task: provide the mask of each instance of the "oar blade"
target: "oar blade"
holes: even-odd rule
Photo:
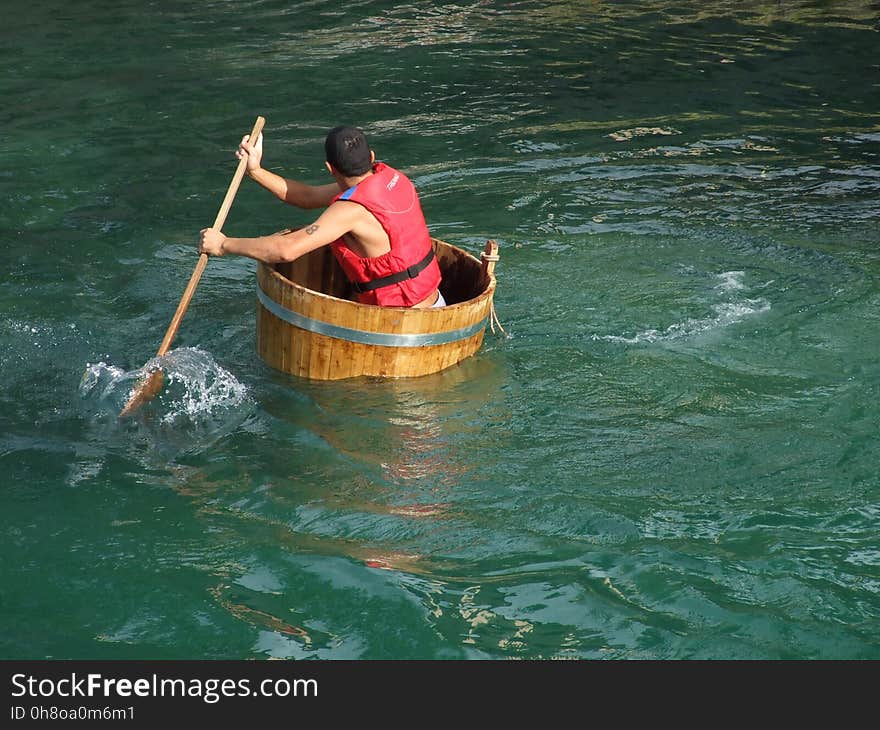
[[[143,380],[134,388],[128,401],[122,410],[119,414],[119,418],[124,418],[131,415],[147,402],[153,399],[163,387],[163,374],[161,369],[155,369],[148,377]]]

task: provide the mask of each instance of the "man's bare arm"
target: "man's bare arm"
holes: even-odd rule
[[[333,199],[340,191],[336,183],[315,186],[284,178],[266,169],[261,167],[263,135],[259,137],[255,145],[249,141],[249,135],[245,135],[236,154],[239,159],[247,159],[247,172],[250,177],[281,200],[289,204],[305,209],[315,209],[329,206]]]
[[[309,252],[336,240],[351,230],[360,211],[356,205],[343,204],[331,206],[313,223],[306,227],[290,233],[251,238],[242,238],[228,237],[218,230],[210,228],[201,231],[200,252],[215,256],[221,256],[228,253],[245,256],[271,264],[292,261]]]
[[[283,178],[261,168],[259,175],[264,176],[273,176],[279,180],[280,184],[276,181],[272,184],[277,188],[278,192],[271,188],[278,198],[287,203],[303,209],[310,209],[325,208],[330,205],[334,197],[341,192],[339,187],[336,183],[332,183],[319,186],[310,185],[290,179]],[[258,177],[251,175],[255,180],[265,187],[267,187]]]

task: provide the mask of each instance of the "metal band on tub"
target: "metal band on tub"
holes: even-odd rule
[[[433,333],[411,334],[393,334],[352,329],[310,318],[282,306],[270,297],[258,286],[257,291],[258,300],[270,313],[294,326],[304,330],[334,338],[362,344],[392,347],[418,347],[451,343],[471,337],[485,328],[488,319],[488,315],[478,322],[463,328]]]

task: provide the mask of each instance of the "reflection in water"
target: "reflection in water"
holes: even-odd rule
[[[294,626],[271,614],[248,606],[241,602],[234,601],[224,593],[228,591],[228,586],[219,585],[212,588],[211,593],[217,602],[237,618],[252,624],[258,626],[290,636],[295,636],[306,645],[312,643],[308,632],[302,627]]]
[[[316,410],[304,426],[323,440],[336,456],[349,464],[356,480],[350,488],[331,488],[317,497],[329,514],[340,511],[363,517],[367,523],[375,522],[377,534],[390,537],[417,534],[425,528],[405,527],[414,521],[460,520],[463,516],[459,502],[467,490],[468,478],[480,465],[479,452],[465,445],[473,436],[479,413],[495,402],[504,377],[495,360],[479,354],[443,372],[415,379],[353,381],[344,385],[315,382],[298,382],[296,386],[313,399]],[[365,558],[373,566],[411,570],[422,555],[410,550],[389,550],[380,547]],[[396,518],[386,522],[383,517]]]
[[[192,498],[211,531],[227,534],[230,541],[273,545],[273,552],[310,558],[306,565],[341,559],[393,576],[394,593],[430,602],[439,589],[431,577],[444,569],[444,560],[422,550],[420,535],[433,534],[453,552],[461,523],[471,520],[463,503],[468,497],[468,479],[481,452],[460,446],[470,441],[481,420],[478,414],[492,407],[504,379],[495,359],[483,353],[443,373],[409,380],[362,380],[343,383],[312,382],[280,376],[300,399],[304,394],[313,405],[306,413],[277,409],[274,415],[280,421],[273,429],[284,439],[285,424],[318,437],[323,449],[321,458],[323,478],[315,471],[314,453],[307,473],[302,473],[302,459],[280,441],[277,446],[289,453],[289,477],[281,478],[276,470],[262,478],[263,469],[242,467],[239,473],[182,467],[177,471],[175,490]],[[270,580],[253,578],[234,589],[224,583],[211,593],[220,606],[242,621],[297,639],[299,651],[320,652],[336,640],[313,627],[322,615],[310,615],[284,603],[285,587]],[[253,575],[257,568],[226,566],[226,580],[242,583],[241,575]],[[275,647],[269,652],[295,651],[290,643]],[[292,609],[299,615],[296,623],[289,621]],[[276,409],[277,401],[269,398],[265,404]],[[323,580],[329,579],[325,568],[319,569]],[[430,610],[443,614],[439,605]],[[373,579],[362,577],[371,586]]]
[[[341,386],[315,382],[303,383],[301,387],[313,400],[321,416],[307,425],[339,453],[375,469],[388,489],[394,491],[397,508],[423,514],[438,505],[419,502],[420,495],[441,496],[444,490],[461,484],[475,465],[462,458],[459,444],[474,427],[469,415],[474,416],[496,398],[503,383],[503,372],[492,358],[479,354],[440,373],[419,378],[392,380],[365,380]]]

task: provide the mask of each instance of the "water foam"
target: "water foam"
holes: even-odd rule
[[[246,386],[235,378],[233,374],[223,368],[208,354],[196,348],[181,348],[170,353],[163,358],[162,367],[166,374],[166,390],[170,396],[169,409],[162,419],[166,423],[173,423],[179,418],[183,417],[194,420],[213,415],[219,410],[235,409],[247,401],[248,393]]]
[[[727,327],[742,321],[748,317],[765,313],[771,309],[771,303],[765,298],[734,298],[730,301],[715,303],[711,308],[714,315],[701,318],[689,318],[681,322],[674,323],[663,330],[650,328],[639,332],[632,336],[618,335],[592,335],[593,341],[605,341],[629,344],[651,343],[675,340],[694,336],[710,331]],[[713,289],[720,294],[734,294],[746,289],[743,271],[728,271],[717,275],[720,281]]]
[[[143,406],[160,415],[161,423],[170,425],[184,421],[197,422],[211,419],[228,411],[237,409],[248,402],[248,388],[220,365],[207,353],[195,347],[184,347],[172,351],[161,358],[153,358],[142,369],[127,371],[103,361],[87,365],[79,386],[79,392],[82,399],[92,400],[118,412],[127,402],[134,390],[155,368],[161,368],[164,375],[163,388],[152,401]]]
[[[744,271],[729,271],[721,273],[716,277],[722,280],[715,288],[720,291],[733,291],[745,289],[745,285],[742,280],[744,276]]]

